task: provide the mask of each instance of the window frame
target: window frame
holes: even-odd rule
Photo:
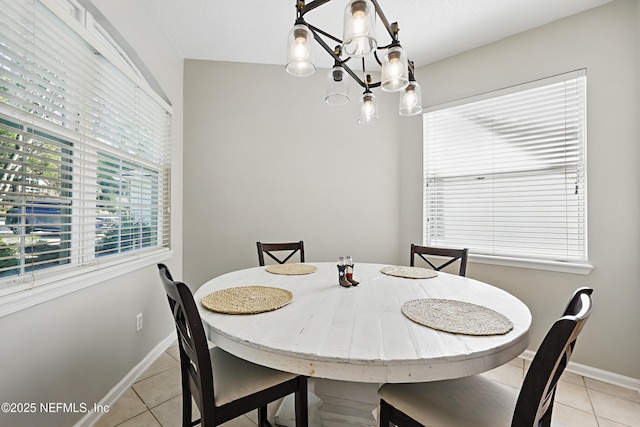
[[[99,26],[88,11],[73,0],[36,0],[78,37],[83,40],[108,63],[125,76],[138,89],[144,93],[151,101],[167,113],[167,132],[164,136],[165,146],[163,151],[165,158],[159,163],[152,163],[160,174],[159,191],[162,192],[163,202],[154,204],[157,208],[158,223],[154,226],[156,243],[151,247],[142,247],[126,252],[100,257],[93,253],[92,260],[87,266],[82,261],[46,268],[46,274],[39,274],[36,279],[25,280],[25,275],[4,277],[0,291],[0,317],[28,308],[35,305],[109,280],[172,257],[173,253],[170,244],[170,169],[171,134],[170,127],[172,108],[151,86],[141,75],[133,63],[103,28]],[[30,127],[37,123],[34,130],[50,132],[54,135],[72,134],[71,142],[91,141],[71,126],[61,127],[7,106],[1,117],[10,123],[20,126]],[[101,144],[100,138],[89,142],[97,158],[102,154],[111,154],[111,147],[107,144]],[[83,214],[81,226],[94,228],[95,224],[89,224]],[[71,200],[83,202],[88,200],[86,195],[77,200],[74,194]],[[120,162],[132,161],[124,157],[119,157]],[[93,195],[93,202],[97,207],[100,203]],[[142,158],[139,162],[143,169],[146,161]],[[76,233],[72,240],[78,239],[77,231],[68,233]],[[121,246],[123,242],[117,241],[117,247]],[[96,30],[100,31],[97,38]],[[24,129],[20,133],[27,133]]]
[[[583,127],[584,137],[581,143],[580,152],[582,156],[581,165],[584,175],[584,195],[583,199],[585,207],[583,223],[584,241],[584,260],[557,260],[523,256],[515,254],[477,253],[470,246],[469,260],[473,262],[496,265],[580,274],[589,274],[593,267],[588,260],[588,241],[587,234],[588,224],[586,208],[587,190],[586,192],[587,170],[586,150],[587,152],[586,133],[586,84],[585,82],[583,105],[585,110]],[[429,238],[428,234],[429,230],[428,220],[430,207],[428,201],[427,186],[431,178],[427,171],[427,151],[428,147],[427,122],[430,113],[493,99],[508,95],[514,94],[568,80],[572,78],[586,78],[586,69],[570,72],[474,96],[427,108],[423,112],[424,129],[423,140],[423,161],[424,171],[422,189],[423,187],[423,235],[422,240],[424,245],[436,245]]]

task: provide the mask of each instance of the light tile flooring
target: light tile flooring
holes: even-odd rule
[[[109,412],[102,416],[94,427],[177,427],[181,425],[181,398],[178,346],[172,346],[157,359],[136,381],[111,408]],[[554,408],[552,426],[557,427],[640,427],[640,395],[638,391],[618,387],[577,375],[565,372],[558,386]],[[485,374],[495,380],[514,387],[520,388],[528,363],[522,359],[516,359],[510,363]],[[256,427],[256,416],[255,412],[224,424],[225,427]],[[270,410],[271,419],[277,408],[275,404]],[[194,419],[198,418],[197,410]]]

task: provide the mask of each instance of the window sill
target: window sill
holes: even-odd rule
[[[488,264],[512,267],[550,271],[584,275],[588,275],[592,271],[593,266],[589,264],[576,263],[553,261],[536,260],[506,257],[483,255],[479,255],[469,254],[469,261],[484,264]]]
[[[0,318],[77,291],[120,276],[147,266],[170,258],[173,253],[170,249],[140,255],[133,260],[114,263],[110,265],[93,268],[89,271],[74,275],[65,277],[47,284],[0,297]]]

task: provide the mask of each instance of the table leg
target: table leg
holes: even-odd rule
[[[324,427],[355,426],[376,426],[376,419],[374,414],[378,405],[378,398],[377,394],[378,384],[368,383],[359,383],[315,378],[315,393],[323,402],[317,412],[319,417],[322,421]]]
[[[342,427],[347,426],[372,427],[377,425],[374,414],[377,409],[378,401],[377,392],[378,384],[358,383],[314,378],[309,380],[310,384],[309,403],[309,427]],[[276,415],[275,422],[277,426],[295,427],[294,406],[293,396],[288,396],[283,402]]]

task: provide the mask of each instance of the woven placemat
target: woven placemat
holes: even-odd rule
[[[465,302],[445,299],[418,299],[405,302],[402,307],[402,313],[411,320],[422,325],[438,330],[458,334],[481,336],[488,335],[502,335],[513,329],[513,323],[503,315],[489,308]]]
[[[290,264],[279,264],[271,265],[266,267],[266,271],[274,274],[289,275],[300,275],[309,274],[317,271],[317,267],[312,265],[296,263],[292,263]]]
[[[201,301],[204,307],[210,310],[221,313],[230,314],[253,314],[271,311],[278,309],[290,303],[293,298],[293,294],[289,291],[284,289],[278,288],[259,286],[244,286],[238,287],[223,289],[204,296]]]
[[[417,279],[433,278],[437,276],[437,271],[419,267],[397,266],[386,266],[381,269],[382,273],[387,275],[406,278]]]

